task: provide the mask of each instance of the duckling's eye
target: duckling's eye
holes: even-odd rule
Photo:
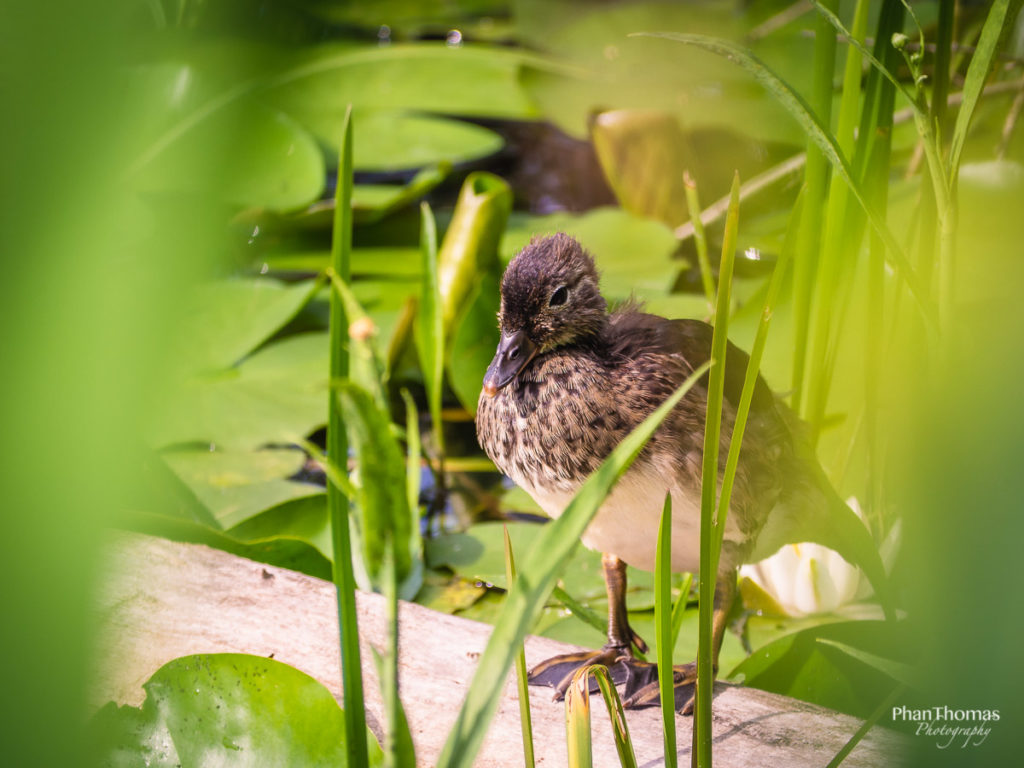
[[[549,306],[555,307],[565,304],[568,298],[568,294],[569,292],[568,287],[563,285],[556,289],[551,296],[549,300]]]

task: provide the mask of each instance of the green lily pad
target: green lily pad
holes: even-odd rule
[[[267,658],[241,654],[204,654],[178,658],[162,666],[144,685],[147,696],[141,708],[118,707],[112,702],[98,712],[91,723],[97,751],[103,765],[169,768],[184,766],[228,766],[240,768],[276,765],[347,766],[345,725],[342,711],[332,694],[319,682],[291,666]],[[382,751],[369,730],[370,766],[383,763]]]
[[[766,91],[727,61],[678,45],[674,46],[628,35],[634,32],[682,31],[712,35],[739,41],[749,30],[745,16],[735,12],[735,6],[728,2],[690,4],[643,2],[606,6],[554,5],[553,10],[534,11],[535,19],[527,19],[529,38],[566,63],[563,68],[531,66],[522,69],[522,85],[545,116],[569,134],[585,139],[589,119],[597,109],[654,109],[674,112],[686,129],[725,127],[758,139],[800,144],[802,140],[797,127]],[[753,44],[755,49],[777,72],[803,91],[810,83],[808,60],[811,42],[802,38],[796,29]]]
[[[443,162],[464,163],[493,154],[501,149],[504,143],[500,136],[488,129],[466,122],[433,116],[405,114],[397,111],[377,112],[360,111],[353,117],[353,161],[356,169],[362,171],[395,171],[426,166]],[[327,118],[314,121],[313,128],[326,140],[325,132],[333,126],[333,120]],[[385,200],[370,198],[371,193],[364,190],[359,196],[364,204],[370,199],[379,204]]]
[[[173,119],[140,153],[136,162],[142,187],[154,191],[191,192],[195,191],[212,192],[218,200],[241,207],[259,207],[277,211],[296,210],[316,200],[324,190],[326,173],[323,153],[315,140],[305,128],[288,115],[258,102],[251,96],[241,96],[219,105],[215,99]],[[191,70],[186,65],[174,75],[186,83]],[[215,182],[211,182],[211,169],[215,169]]]
[[[314,282],[306,281],[290,285],[272,279],[262,278],[231,278],[201,285],[187,298],[184,325],[176,337],[179,346],[169,351],[181,368],[190,373],[215,371],[233,366],[297,314],[313,295]]]
[[[230,452],[201,450],[178,450],[164,452],[163,458],[212,513],[222,527],[227,529],[287,500],[308,496],[321,491],[317,486],[285,480],[300,470],[305,461],[305,454],[300,450],[277,449],[264,449],[250,452]]]
[[[305,489],[305,496],[291,498],[243,521],[228,530],[227,534],[243,541],[254,542],[282,537],[294,538],[308,543],[314,547],[328,560],[333,560],[333,546],[331,536],[331,525],[326,503],[326,494],[315,486],[296,483],[290,483]]]
[[[202,523],[180,517],[148,512],[133,512],[125,518],[124,525],[131,530],[180,542],[201,544],[252,560],[300,572],[329,581],[332,577],[332,566],[330,557],[301,536],[272,534],[264,538],[240,539]]]
[[[503,528],[507,525],[517,562],[526,555],[543,526],[538,524],[521,522],[484,522],[472,526],[464,533],[451,533],[425,540],[428,567],[448,567],[461,577],[506,588]],[[584,604],[607,599],[599,554],[580,545],[564,570],[562,580],[565,591]],[[649,606],[652,579],[649,573],[630,568],[628,574],[630,600]]]
[[[506,49],[474,45],[452,48],[441,42],[379,46],[327,45],[303,52],[297,61],[272,79],[265,95],[268,100],[316,132],[337,142],[345,109],[351,103],[356,111],[355,130],[359,130],[359,113],[375,110],[416,111],[442,114],[525,119],[535,115],[532,105],[523,93],[517,78],[519,66],[526,58],[523,54]],[[360,152],[357,138],[353,149]]]
[[[903,624],[878,621],[854,621],[823,624],[789,634],[759,649],[733,670],[733,675],[742,675],[747,685],[805,700],[860,717],[867,717],[897,683],[894,672],[901,676],[909,660],[906,650],[914,647]],[[902,658],[894,659],[892,653],[903,648]]]
[[[297,443],[326,422],[328,337],[326,333],[309,333],[294,336],[267,346],[234,368],[206,375],[193,376],[171,393],[169,406],[160,413],[150,431],[150,441],[159,446],[196,442],[209,443],[226,450],[252,450],[271,443]]]

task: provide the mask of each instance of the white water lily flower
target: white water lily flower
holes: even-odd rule
[[[783,546],[777,553],[757,563],[745,565],[740,570],[740,575],[750,579],[774,599],[789,616],[798,616],[831,612],[851,601],[871,594],[867,579],[863,578],[859,568],[850,565],[836,552],[819,544],[806,542]],[[898,544],[899,526],[898,521],[881,547],[882,562],[889,566]],[[851,497],[847,503],[862,520],[863,515],[856,499]]]

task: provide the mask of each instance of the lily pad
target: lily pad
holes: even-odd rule
[[[531,547],[542,526],[534,523],[512,522],[484,522],[472,526],[464,533],[449,533],[426,540],[426,554],[429,567],[447,567],[462,577],[505,588],[504,551],[503,529],[507,524],[517,562],[524,557]],[[562,581],[564,588],[571,596],[585,604],[606,599],[606,592],[602,573],[600,553],[588,549],[580,545],[563,572]],[[652,583],[650,574],[630,568],[628,572],[630,596],[647,606]]]
[[[284,449],[264,449],[250,452],[231,452],[200,450],[179,450],[163,452],[163,458],[212,513],[223,528],[227,529],[267,509],[289,500],[317,493],[320,489],[316,486],[285,480],[300,470],[306,460],[303,451]]]
[[[282,537],[294,538],[308,543],[314,547],[328,560],[333,559],[333,546],[331,538],[331,525],[326,503],[326,494],[322,491],[318,492],[315,486],[290,483],[305,489],[305,496],[292,498],[247,519],[227,531],[229,535],[250,543]]]
[[[240,768],[274,765],[347,766],[345,729],[342,711],[332,694],[319,682],[291,666],[267,658],[241,654],[204,654],[178,658],[163,666],[144,684],[147,696],[142,708],[118,707],[112,702],[98,712],[91,723],[99,758],[103,765],[172,768],[183,766],[228,766]],[[370,766],[382,765],[382,751],[369,730]]]
[[[570,134],[585,139],[589,119],[597,109],[655,109],[674,112],[686,129],[724,127],[760,139],[802,144],[798,128],[765,91],[728,62],[700,52],[629,36],[631,32],[686,31],[740,40],[748,30],[744,15],[736,14],[734,5],[728,2],[690,4],[642,2],[597,7],[554,3],[552,8],[525,14],[531,41],[546,48],[566,64],[561,71],[552,66],[523,68],[522,79],[524,88],[546,117]],[[803,90],[810,84],[809,69],[805,64],[811,50],[809,41],[801,38],[796,29],[754,44],[755,50],[778,72]]]
[[[240,207],[258,207],[279,211],[294,210],[310,204],[323,193],[326,175],[324,157],[316,141],[305,128],[285,113],[271,108],[246,95],[220,103],[215,99],[172,119],[140,152],[135,164],[144,189],[165,192],[212,192],[221,201]],[[188,83],[191,69],[185,65],[174,75],[183,83]]]
[[[892,650],[914,648],[906,634],[906,627],[899,623],[876,621],[853,621],[820,625],[787,635],[761,648],[734,669],[733,675],[743,675],[747,685],[805,700],[860,717],[867,717],[898,682],[893,672],[900,678],[910,658],[892,659]]]
[[[209,283],[197,287],[193,294],[185,299],[184,323],[177,337],[179,347],[169,352],[188,373],[213,371],[233,366],[293,317],[312,298],[314,285],[311,280],[290,285],[268,278],[233,278]]]
[[[230,450],[252,450],[270,443],[296,443],[326,422],[328,341],[326,332],[295,335],[266,347],[233,368],[206,375],[193,376],[171,395],[171,401],[158,417],[150,432],[150,441],[159,446],[199,442]]]

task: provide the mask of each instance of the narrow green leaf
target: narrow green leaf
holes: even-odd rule
[[[590,700],[590,677],[594,678],[602,695],[612,726],[613,736],[620,764],[624,768],[638,768],[621,700],[605,666],[596,664],[583,667],[576,672],[566,696],[566,718],[570,768],[592,765]]]
[[[1010,0],[994,0],[981,32],[975,51],[968,66],[963,89],[963,100],[954,126],[948,165],[950,179],[957,179],[964,144],[972,117],[983,90],[984,84],[996,55],[1004,26],[1008,19],[1010,8]]]
[[[905,253],[886,223],[884,217],[870,201],[853,175],[849,164],[830,132],[822,124],[803,98],[755,56],[731,41],[700,35],[677,33],[644,33],[634,35],[663,38],[699,47],[726,58],[742,67],[756,78],[792,116],[806,134],[819,148],[835,170],[844,180],[876,230],[885,242],[894,266],[910,289],[924,317],[933,327],[937,327],[938,321],[927,291],[921,284]]]
[[[369,393],[353,382],[343,381],[338,385],[338,395],[358,464],[358,481],[355,502],[358,538],[361,545],[362,565],[373,588],[380,592],[384,582],[388,539],[394,540],[394,562],[401,595],[412,597],[420,586],[423,566],[418,553],[419,533],[408,508],[408,485],[404,459],[397,441],[390,429],[390,419],[376,404]]]
[[[385,545],[383,575],[386,611],[387,637],[386,653],[380,664],[380,683],[385,712],[385,727],[384,764],[386,768],[415,768],[415,752],[410,729],[399,695],[400,688],[398,659],[399,647],[398,590],[394,537],[387,535]]]
[[[438,761],[439,767],[471,766],[498,704],[493,692],[502,686],[515,657],[516,650],[535,621],[555,584],[560,568],[576,549],[580,537],[611,489],[632,463],[661,422],[708,369],[710,364],[704,363],[672,395],[625,438],[583,485],[560,517],[544,527],[536,537],[534,547],[528,552],[487,645],[481,656],[465,700]]]
[[[434,216],[428,203],[422,202],[421,207],[421,247],[423,280],[417,320],[415,337],[424,379],[435,442],[443,455],[443,431],[441,413],[443,386],[444,334],[438,276],[437,236]]]
[[[552,595],[576,616],[603,634],[607,631],[607,621],[602,619],[598,614],[576,599],[566,591],[559,586],[555,586],[552,591]]]
[[[348,500],[336,483],[328,482],[327,491],[328,506],[332,527],[334,578],[338,599],[343,696],[346,703],[345,714],[346,750],[350,766],[368,763],[365,716],[358,627],[349,525]],[[352,191],[352,141],[351,110],[349,106],[344,118],[339,159],[331,253],[331,268],[341,281],[348,281],[352,231],[351,195]],[[348,377],[347,319],[340,297],[332,291],[330,303],[329,333],[331,342],[329,375],[332,382]],[[334,390],[329,388],[327,436],[326,440],[329,461],[339,467],[339,472],[344,475],[348,451],[346,429]]]
[[[693,225],[694,239],[701,273],[702,283],[709,307],[713,307],[715,298],[715,288],[708,253],[707,238],[701,218],[701,210],[696,182],[687,170],[684,174],[684,187],[690,221]]]
[[[438,256],[438,284],[444,333],[449,348],[460,318],[476,284],[486,272],[498,269],[498,246],[511,210],[512,198],[511,187],[502,179],[486,172],[477,172],[469,175],[464,183]]]
[[[590,668],[591,673],[596,679],[610,718],[613,730],[613,736],[620,764],[624,768],[637,768],[637,762],[626,720],[623,705],[608,671],[604,666],[597,665]],[[585,687],[589,691],[589,683]]]
[[[732,277],[739,216],[739,176],[736,172],[733,181],[723,240],[711,358],[713,362],[708,383],[702,471],[699,585],[699,634],[694,717],[693,750],[698,768],[710,768],[712,762],[711,700],[714,678],[712,644],[713,600],[720,546],[719,527],[724,528],[727,509],[715,504],[717,495],[721,418],[724,395],[725,366]]]
[[[524,768],[533,768],[535,764],[527,671],[524,646],[520,646],[515,662],[520,712],[520,722],[524,756]],[[506,572],[506,583],[513,584],[516,574],[516,570],[513,549],[506,525],[503,532],[504,537]]]
[[[414,400],[408,390],[403,387],[401,393],[406,409],[406,439],[407,445],[406,468],[406,488],[409,508],[412,520],[412,525],[418,532],[419,526],[419,497],[421,486],[421,468],[422,454],[419,427],[418,410]]]
[[[908,689],[907,685],[902,684],[895,687],[891,693],[882,701],[828,764],[825,768],[837,768],[876,723]]]
[[[593,768],[589,680],[590,667],[584,667],[577,671],[565,695],[567,754],[569,768]]]
[[[679,595],[674,604],[672,612],[672,633],[671,642],[673,649],[677,641],[689,599],[689,595],[693,580],[693,573],[685,573],[680,589]]]
[[[658,675],[664,731],[664,755],[666,768],[677,768],[677,746],[675,722],[675,707],[673,661],[674,638],[672,633],[671,566],[672,542],[672,512],[671,493],[666,495],[659,528],[655,569],[655,622],[657,629],[657,653]]]

